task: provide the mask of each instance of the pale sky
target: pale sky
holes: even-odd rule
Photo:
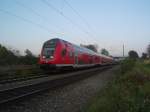
[[[150,43],[150,0],[0,0],[0,43],[4,45],[12,47],[19,50],[23,52],[27,48],[31,50],[35,55],[40,54],[40,52],[43,42],[52,38],[60,38],[68,41],[78,45],[81,44],[96,44],[100,47],[98,49],[105,48],[109,51],[111,55],[116,56],[122,56],[122,49],[123,43],[125,46],[125,52],[126,56],[129,50],[136,50],[140,54],[146,50],[146,46]]]

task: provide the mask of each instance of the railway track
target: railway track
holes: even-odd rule
[[[54,70],[55,71],[46,71],[40,72],[36,71],[38,72],[33,74],[34,75],[30,74],[32,75],[28,75],[25,77],[14,77],[16,76],[11,77],[7,78],[9,77],[6,77],[0,80],[0,84],[13,83],[13,82],[24,81],[38,78],[47,77],[51,75],[58,75],[63,73],[61,72],[66,73],[70,73],[74,71],[72,70],[60,71],[62,72],[58,71]]]
[[[0,80],[0,84],[13,83],[13,82],[24,81],[38,78],[47,77],[51,75],[58,75],[64,73],[69,73],[81,70],[84,70],[84,67],[83,69],[79,69],[73,70],[69,69],[65,70],[58,71],[60,70],[45,71],[37,71],[31,74],[26,76],[26,77],[19,76],[19,77],[14,76],[1,78]],[[3,74],[7,76],[9,74]]]
[[[13,83],[13,82],[22,81],[33,79],[37,78],[44,77],[48,76],[49,72],[41,71],[35,70],[37,71],[35,71],[32,73],[28,73],[28,75],[23,74],[25,75],[19,74],[15,74],[14,71],[10,71],[3,73],[1,73],[0,78],[0,84]]]
[[[10,78],[3,80],[0,81],[0,84],[13,83],[11,82],[23,81],[32,79],[44,77],[48,76],[49,75],[38,74],[40,75],[29,76],[31,77],[18,78]]]
[[[75,71],[76,72],[67,73],[56,75],[49,76],[36,78],[34,79],[27,80],[14,82],[10,83],[2,84],[0,86],[0,104],[3,104],[23,97],[26,96],[43,91],[48,89],[52,89],[58,87],[63,86],[70,83],[83,79],[83,78],[91,76],[97,73],[112,67],[113,66],[104,66],[102,67],[92,68],[87,70]]]

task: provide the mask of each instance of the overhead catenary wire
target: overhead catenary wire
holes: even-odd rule
[[[32,8],[28,6],[17,0],[15,0],[16,4],[17,4],[22,7],[23,7],[34,14],[39,17],[45,22],[48,18],[45,17]],[[58,29],[62,31],[62,27],[61,29],[58,25],[55,24],[55,25],[57,28]]]
[[[58,13],[66,19],[73,25],[77,27],[77,28],[82,30],[86,35],[89,35],[87,36],[91,38],[92,37],[93,37],[89,32],[84,29],[78,24],[72,20],[72,19],[65,15],[64,14],[64,13],[52,5],[46,0],[40,0],[44,2],[48,5],[48,6],[52,8]],[[51,30],[47,27],[41,24],[35,22],[26,18],[13,13],[2,9],[1,10],[0,8],[1,12],[6,13],[17,18],[21,20],[29,23],[34,25],[35,26],[39,27],[44,30],[45,30],[50,33],[52,34],[56,34],[57,33],[52,33],[52,30]],[[21,6],[27,9],[31,12],[33,13],[44,20],[47,19],[35,10],[35,9],[28,6],[17,0],[16,1],[16,3]],[[70,5],[66,0],[64,1],[69,4],[71,8],[75,10],[73,11],[77,13],[75,14],[79,14],[77,15],[80,16],[80,18],[82,18],[84,22],[84,18]],[[88,23],[87,24],[88,26]],[[87,41],[87,38],[86,39]]]
[[[46,18],[32,8],[28,6],[17,0],[14,1],[18,4],[16,5],[18,5],[28,10],[39,17],[43,20],[44,20],[44,23],[45,21],[47,18]],[[69,20],[71,23],[76,25],[76,27],[77,25],[79,29],[80,26],[76,23],[75,23],[69,18],[62,13],[63,12],[59,10],[53,6],[49,3],[45,0],[48,4],[49,5],[51,5],[51,7],[55,9],[56,11],[57,9],[57,12],[61,14],[61,15],[65,17],[65,19]],[[85,33],[89,36],[91,37],[92,35],[88,32],[84,30],[84,34]],[[63,30],[56,25],[59,30],[61,29],[61,31]],[[78,15],[80,16],[79,13]],[[64,5],[64,2],[63,3]],[[70,7],[71,7],[71,6],[70,5]],[[72,9],[73,9],[73,8],[72,7]],[[77,12],[76,11],[76,13],[77,13]]]
[[[33,24],[33,25],[38,27],[48,32],[51,34],[55,34],[56,33],[51,33],[49,32],[53,32],[46,27],[38,23],[34,22],[31,20],[27,19],[23,17],[13,13],[9,11],[3,10],[5,9],[0,9],[0,12],[2,12],[9,15],[17,18],[28,23]]]
[[[18,4],[16,5],[18,5],[28,10],[39,17],[43,20],[46,21],[48,19],[42,15],[36,11],[36,10],[32,8],[27,5],[26,5],[23,3],[17,0],[14,1]],[[65,19],[67,19],[71,22],[73,23],[71,24],[74,24],[72,20],[68,18],[67,17],[66,15]],[[62,28],[58,27],[58,25],[55,24],[55,27],[56,25],[58,30],[59,29],[61,31],[63,31]],[[60,13],[63,13],[59,10],[56,10]],[[86,33],[88,33],[87,31]],[[61,34],[60,32],[59,34]],[[53,6],[53,8],[54,8],[54,7]],[[62,6],[62,8],[63,8],[63,7]],[[77,25],[77,24],[76,23],[76,25]]]
[[[43,17],[32,8],[28,6],[27,6],[21,2],[17,0],[14,0],[15,3],[20,6],[23,7],[36,15],[43,19]]]
[[[70,3],[66,0],[62,0],[64,1],[65,1],[65,2],[75,13],[75,14],[79,16],[83,23],[84,22],[85,23],[89,30],[91,30],[92,29],[90,25],[84,17],[79,14],[79,13],[76,9],[72,7]]]
[[[83,16],[81,16],[81,15],[76,9],[72,7],[70,3],[66,0],[63,0],[74,12],[81,20],[88,28],[90,32],[91,31],[94,32],[94,33],[91,34],[91,36],[98,41],[95,42],[99,41],[96,39],[98,38],[94,38],[96,37],[92,34],[96,34],[95,33],[95,32],[92,27],[91,26]]]
[[[93,29],[90,24],[87,21],[76,9],[71,6],[71,4],[67,0],[63,0],[74,12],[81,19],[81,21],[85,23],[86,26],[88,27],[89,31],[95,32],[91,34],[91,37],[94,38],[93,40],[97,43],[98,42],[100,41],[95,37],[95,35],[96,34],[95,31]],[[94,35],[93,34],[94,34]],[[99,47],[100,47],[100,46]]]
[[[73,26],[77,26],[75,27],[82,30],[81,31],[85,33],[85,34],[91,38],[91,34],[87,31],[82,28],[81,26],[76,23],[77,22],[71,21],[73,20],[68,17],[69,16],[64,15],[64,13],[57,8],[55,7],[50,3],[46,0],[40,0],[49,7],[53,9],[53,10],[59,14],[72,24]],[[87,41],[87,38],[86,39]]]

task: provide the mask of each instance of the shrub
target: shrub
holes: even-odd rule
[[[130,58],[123,60],[121,63],[121,68],[120,69],[122,74],[127,73],[125,72],[131,71],[135,64],[136,60],[135,59],[131,59]]]
[[[93,99],[92,103],[88,108],[86,111],[89,112],[149,112],[150,110],[150,68],[149,64],[141,63],[143,62],[128,59],[126,60],[124,60],[121,64],[121,72],[118,74],[117,75],[116,79],[113,81],[105,88]]]
[[[9,50],[5,47],[1,45],[0,46],[0,65],[12,65],[23,64],[27,64],[32,65],[33,64],[37,64],[37,62],[38,58],[33,55],[29,55],[32,54],[31,51],[27,50],[26,49],[27,55],[23,56],[17,56],[12,52],[14,51]]]

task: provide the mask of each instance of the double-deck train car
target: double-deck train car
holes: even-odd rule
[[[114,61],[113,60],[112,58],[107,56],[101,55],[89,49],[79,46],[73,44],[64,40],[56,38],[49,40],[44,43],[42,48],[40,57],[39,62],[41,68],[48,68],[67,67],[79,68],[80,67],[86,67],[98,65],[110,64]]]

